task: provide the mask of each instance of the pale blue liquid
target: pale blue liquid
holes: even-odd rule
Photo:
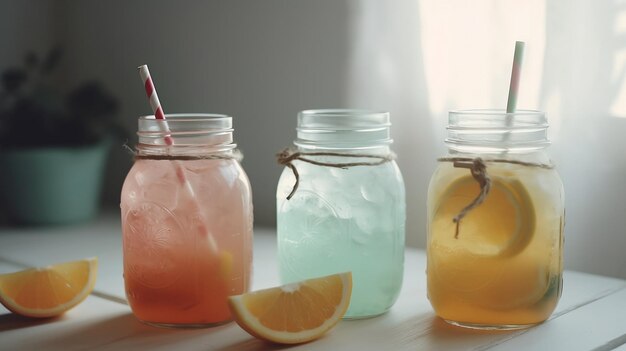
[[[350,306],[345,318],[362,318],[378,315],[388,310],[396,300],[402,284],[404,259],[405,223],[405,195],[403,181],[399,170],[394,162],[376,166],[365,166],[353,167],[346,170],[312,165],[297,161],[295,163],[300,175],[300,186],[290,201],[285,199],[295,180],[290,170],[286,168],[280,179],[277,194],[278,251],[281,280],[285,283],[342,272],[351,271],[353,276],[353,288]]]

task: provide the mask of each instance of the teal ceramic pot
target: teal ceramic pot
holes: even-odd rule
[[[92,146],[82,147],[59,147],[5,150],[0,150],[0,200],[8,218],[13,221],[25,224],[68,224],[92,219],[98,211],[104,168],[111,142],[106,141]]]

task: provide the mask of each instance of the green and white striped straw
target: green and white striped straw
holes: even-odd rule
[[[524,52],[525,43],[521,41],[516,41],[515,46],[514,57],[511,76],[509,90],[506,112],[509,113],[514,113],[516,110],[521,68]]]

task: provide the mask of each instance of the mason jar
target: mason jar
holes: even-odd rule
[[[277,221],[279,266],[281,279],[285,283],[346,271],[352,271],[353,285],[351,302],[345,318],[362,318],[382,314],[395,303],[402,284],[404,259],[405,225],[405,193],[403,179],[390,148],[390,113],[359,110],[330,109],[301,111],[298,116],[297,138],[294,142],[296,148],[284,152],[278,159],[286,166],[280,178],[277,189]]]
[[[430,182],[428,194],[427,281],[428,298],[437,315],[452,324],[466,327],[488,329],[513,329],[529,327],[547,319],[554,310],[561,294],[562,284],[562,258],[564,215],[564,196],[562,182],[545,150],[549,143],[547,136],[548,123],[543,112],[527,110],[509,113],[499,110],[470,110],[449,112],[448,136],[445,141],[449,149],[448,155],[440,159]]]
[[[151,116],[140,117],[135,162],[125,180],[121,195],[121,212],[123,236],[124,278],[127,298],[133,312],[140,321],[159,326],[180,327],[200,327],[220,324],[231,320],[227,299],[229,295],[240,294],[249,291],[252,254],[252,227],[253,219],[250,183],[238,160],[239,155],[233,142],[232,118],[224,115],[200,114],[174,114],[166,116],[166,120],[159,120]]]

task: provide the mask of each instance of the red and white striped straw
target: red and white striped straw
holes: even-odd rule
[[[155,117],[155,119],[165,121],[165,116],[156,90],[147,65],[142,65],[138,67],[140,76],[144,84],[145,91],[148,98],[151,107]],[[173,145],[173,140],[170,135],[166,135],[164,139],[167,145]],[[168,123],[164,122],[165,131],[169,133]]]
[[[171,147],[174,143],[173,138],[169,135],[170,131],[160,102],[147,65],[142,65],[138,67],[140,76],[144,84],[145,90],[155,117],[155,119],[163,121],[163,130],[169,134],[164,137],[165,144]],[[189,182],[186,177],[183,169],[181,165],[176,162],[175,163],[176,172],[179,179],[187,189],[192,197],[195,198],[195,194]]]
[[[144,84],[145,90],[155,117],[155,119],[163,121],[163,127],[165,132],[169,134],[164,137],[165,142],[168,146],[172,146],[174,142],[173,138],[169,135],[170,131],[166,121],[166,119],[147,65],[138,66],[140,76]],[[178,161],[174,161],[174,165],[177,177],[188,193],[199,213],[201,213],[199,204],[194,190],[186,176],[183,167]],[[201,232],[208,240],[209,246],[213,253],[217,253],[218,251],[217,243],[206,227],[204,218],[201,214],[201,222],[200,226]]]

